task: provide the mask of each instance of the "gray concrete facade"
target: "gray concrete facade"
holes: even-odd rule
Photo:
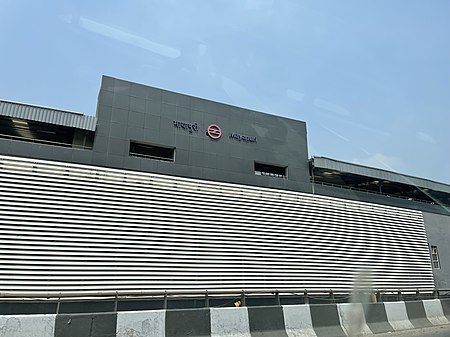
[[[104,76],[99,95],[97,112],[98,122],[93,151],[92,163],[98,165],[204,179],[302,191],[310,191],[306,130],[306,123],[236,107]],[[169,162],[129,156],[129,141],[134,141],[175,148],[175,162]],[[254,175],[254,161],[287,167],[287,178]],[[219,139],[212,139],[207,134],[207,129],[213,123],[221,128],[222,134]],[[250,136],[245,138],[239,136]]]
[[[102,80],[97,107],[97,123],[94,142],[92,150],[54,146],[16,140],[0,138],[0,154],[11,155],[149,172],[243,184],[292,190],[310,192],[306,129],[304,122],[276,116],[241,108],[104,76]],[[130,141],[166,147],[175,148],[175,157],[173,162],[130,156]],[[287,168],[287,178],[269,176],[255,175],[254,162],[276,165]],[[207,129],[213,123],[221,128],[222,134],[220,138],[213,139],[207,135]]]
[[[449,243],[450,235],[450,217],[438,214],[427,212],[423,212],[424,221],[429,245],[438,246],[440,269],[433,268],[435,283],[436,288],[450,288],[450,247]]]

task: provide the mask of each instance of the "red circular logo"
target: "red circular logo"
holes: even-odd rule
[[[207,130],[207,134],[210,138],[214,139],[218,139],[220,138],[222,133],[221,129],[218,125],[214,124],[212,124],[208,126]]]

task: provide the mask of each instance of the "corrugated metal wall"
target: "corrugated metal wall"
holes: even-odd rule
[[[413,288],[434,286],[422,214],[416,211],[301,193],[103,168],[0,156],[0,250],[0,290],[47,291],[162,289],[181,289],[322,288],[347,289],[351,287],[354,272],[363,267],[371,267],[376,288]]]
[[[433,181],[427,179],[415,177],[398,173],[382,169],[369,167],[362,165],[352,163],[344,162],[337,160],[324,157],[313,157],[313,163],[314,167],[345,172],[368,177],[372,177],[393,182],[397,182],[403,184],[412,185],[416,187],[438,191],[446,193],[450,193],[450,185]]]
[[[41,122],[50,124],[67,126],[86,130],[95,131],[97,122],[97,118],[94,116],[89,116],[78,113],[36,106],[20,103],[6,101],[0,100],[0,115],[16,118]]]

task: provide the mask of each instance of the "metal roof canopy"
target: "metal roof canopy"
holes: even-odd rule
[[[382,181],[388,181],[417,187],[423,189],[433,190],[439,192],[450,193],[450,185],[432,181],[431,180],[415,177],[381,169],[368,167],[366,166],[344,162],[324,157],[314,157],[313,155],[311,161],[314,168],[325,169],[349,173],[356,175],[370,177],[378,179]]]
[[[51,124],[64,126],[91,131],[95,131],[97,120],[96,116],[88,116],[80,113],[56,109],[9,101],[0,100],[0,115],[21,119],[46,123]]]

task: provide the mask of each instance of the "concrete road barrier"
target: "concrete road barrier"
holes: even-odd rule
[[[116,337],[160,337],[165,335],[165,310],[154,310],[150,311],[139,311],[119,312],[117,315]]]
[[[53,337],[55,328],[55,319],[56,315],[52,314],[44,314],[40,315],[0,315],[0,337]]]
[[[283,312],[286,332],[289,337],[315,337],[317,336],[313,328],[313,327],[309,305],[287,305],[283,307]]]
[[[409,302],[405,302],[405,304],[409,321],[411,322],[414,327],[415,328],[419,328],[430,327],[434,325],[428,320],[423,303],[422,301],[411,301]]]
[[[388,302],[384,303],[385,308],[389,324],[393,327],[395,331],[413,329],[414,327],[412,323],[409,320],[407,313],[405,304],[402,300],[398,302]]]
[[[64,314],[56,315],[55,324],[54,336],[59,337],[115,337],[116,333],[117,313],[94,313],[92,314]],[[39,334],[34,336],[40,336]]]
[[[324,304],[229,308],[214,308],[134,311],[111,313],[41,315],[0,315],[0,337],[171,337],[256,337],[271,336],[282,337],[359,336],[421,328],[436,325],[450,324],[450,300],[426,300],[424,301],[376,303],[367,305],[355,304]]]
[[[341,325],[348,336],[372,335],[373,334],[366,322],[366,321],[362,303],[343,303],[338,305],[339,314]]]
[[[211,337],[251,337],[250,330],[249,319],[248,315],[247,308],[243,307],[243,308],[210,308],[211,324]]]
[[[338,309],[336,304],[322,304],[318,305],[311,305],[310,307],[311,315],[313,326],[315,332],[318,337],[324,336],[325,337],[332,336],[341,337],[341,336],[345,337],[346,335],[341,325],[339,315]]]
[[[450,322],[445,316],[443,310],[442,306],[441,301],[437,299],[432,299],[434,300],[425,300],[422,302],[428,319],[433,325],[440,325],[449,324]]]
[[[165,337],[179,337],[186,336],[207,337],[211,337],[211,322],[210,309],[206,308],[202,309],[188,309],[170,310],[166,310],[165,323]]]
[[[366,323],[370,329],[374,334],[381,333],[385,333],[394,331],[394,329],[389,322],[388,319],[384,303],[373,303],[364,308],[364,314]]]
[[[442,299],[441,301],[440,299],[444,315],[447,319],[448,320],[450,321],[450,299]]]
[[[284,337],[288,337],[287,333],[285,329],[285,325],[282,307],[280,306],[273,306],[269,307],[248,307],[249,322],[251,337],[265,337],[269,336]]]

